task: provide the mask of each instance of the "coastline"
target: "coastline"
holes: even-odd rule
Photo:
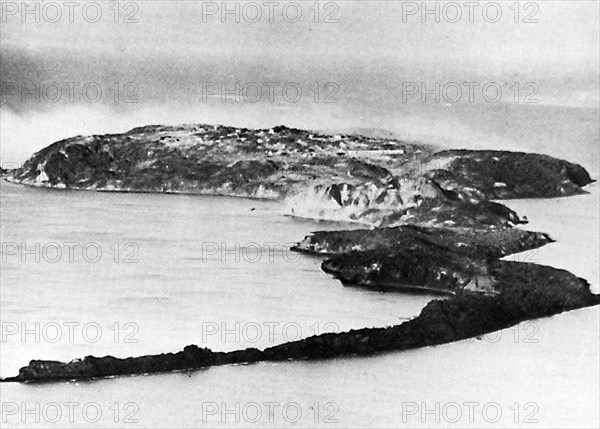
[[[120,188],[85,188],[73,186],[68,187],[62,187],[45,184],[19,182],[6,177],[0,179],[7,183],[19,186],[24,186],[34,188],[61,191],[94,192],[124,194],[160,194],[171,195],[194,196],[210,196],[228,198],[238,198],[262,201],[278,201],[280,196],[268,197],[261,197],[257,196],[231,193],[226,193],[207,190],[205,191],[200,190],[196,192],[187,192],[183,191],[167,190],[159,192],[154,190],[144,190]]]
[[[529,230],[548,232],[556,241],[533,251],[519,253],[503,258],[505,260],[524,261],[551,266],[567,270],[589,281],[592,292],[600,294],[600,270],[598,266],[600,243],[600,187],[598,181],[585,187],[588,194],[564,198],[554,199],[505,200],[501,202],[521,214],[528,216],[529,223],[525,228]]]
[[[327,148],[330,158],[317,163],[342,162],[333,176],[345,181],[351,176],[352,183],[331,184],[314,182],[306,200],[321,214],[323,210],[333,210],[324,218],[335,219],[346,209],[356,212],[355,205],[365,212],[358,219],[376,212],[376,229],[315,233],[316,247],[297,248],[321,255],[319,239],[326,248],[330,236],[347,244],[322,265],[322,269],[344,283],[387,288],[392,285],[425,293],[439,292],[452,297],[429,302],[418,317],[395,326],[319,335],[261,350],[251,348],[224,353],[189,345],[182,352],[123,359],[90,356],[73,362],[34,361],[20,370],[19,375],[1,381],[56,380],[173,371],[236,363],[298,359],[319,359],[350,355],[366,355],[395,350],[405,350],[458,341],[515,325],[522,321],[600,304],[599,296],[591,294],[588,283],[566,271],[518,260],[510,262],[497,259],[542,247],[553,241],[545,234],[512,229],[523,223],[516,212],[493,200],[493,196],[524,199],[533,196],[546,199],[587,194],[581,187],[593,181],[582,166],[547,156],[517,152],[453,150],[430,154],[421,162],[437,167],[422,175],[397,177],[381,166],[342,156],[334,149],[363,144],[365,136],[318,136]],[[203,192],[189,193],[155,186],[148,192],[141,183],[136,190],[98,187],[104,174],[112,174],[112,167],[105,172],[90,169],[96,156],[90,147],[104,150],[103,166],[110,163],[106,154],[113,146],[95,137],[63,140],[38,153],[20,170],[10,176],[27,185],[107,192],[207,195]],[[218,186],[236,196],[229,179],[243,184],[245,175],[254,178],[251,185],[239,187],[263,195],[268,183],[275,183],[275,176],[294,178],[294,169],[277,171],[277,164],[245,158],[217,168],[217,176],[224,174],[218,169],[237,169],[237,176],[227,173]],[[238,136],[272,135],[272,147],[281,147],[278,139],[309,135],[307,131],[279,127],[275,130],[236,130],[226,136],[234,140],[222,141],[223,130],[215,127],[221,147],[231,148]],[[160,142],[165,138],[163,132],[189,133],[190,126],[181,129],[177,127],[139,127],[129,133],[159,130]],[[385,227],[399,235],[397,241],[382,240]],[[422,151],[402,142],[386,141],[387,145],[409,147],[417,154]],[[375,244],[375,249],[362,248],[361,239]],[[170,174],[168,169],[152,172],[153,177]],[[304,166],[303,156],[296,155],[297,169]],[[402,165],[406,160],[386,160],[389,165]],[[264,167],[266,176],[256,176],[255,169]],[[93,182],[86,188],[75,186],[81,181]],[[87,165],[83,173],[77,169],[80,164]],[[163,143],[152,143],[156,151]],[[79,173],[86,176],[73,182]]]

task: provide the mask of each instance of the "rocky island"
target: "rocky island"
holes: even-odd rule
[[[518,152],[453,150],[437,152],[431,147],[417,143],[355,135],[329,135],[281,126],[266,130],[200,125],[173,126],[151,126],[136,128],[124,134],[70,138],[55,143],[33,155],[20,169],[8,172],[4,179],[19,184],[67,189],[130,192],[155,192],[222,195],[281,200],[288,215],[321,219],[349,221],[364,225],[362,230],[316,232],[301,240],[292,250],[323,256],[322,269],[347,284],[380,289],[436,292],[445,296],[430,302],[416,318],[396,326],[320,335],[262,350],[248,349],[225,353],[188,345],[182,352],[123,359],[91,356],[67,363],[33,360],[15,376],[2,381],[37,381],[99,377],[193,369],[207,366],[261,361],[328,358],[345,355],[361,355],[447,343],[492,332],[527,320],[600,304],[600,296],[591,293],[587,282],[568,272],[534,264],[500,260],[504,256],[543,246],[554,241],[548,234],[523,230],[517,226],[526,222],[518,214],[494,200],[517,198],[552,198],[582,194],[592,179],[583,167],[545,155]]]
[[[20,184],[68,189],[129,192],[152,192],[220,195],[283,200],[291,215],[311,218],[352,221],[375,227],[414,224],[425,226],[509,226],[521,221],[514,212],[489,200],[511,198],[547,198],[580,194],[584,192],[581,188],[593,181],[581,166],[543,155],[492,151],[446,151],[435,153],[432,147],[411,142],[354,135],[328,135],[280,126],[265,130],[203,125],[178,126],[147,126],[133,129],[123,134],[82,136],[61,140],[36,153],[19,168],[7,174],[7,180]]]

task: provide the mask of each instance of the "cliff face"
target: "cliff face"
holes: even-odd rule
[[[483,195],[477,195],[447,191],[432,179],[422,176],[375,182],[371,181],[358,185],[345,183],[328,185],[318,184],[297,192],[286,199],[286,210],[294,216],[317,219],[355,222],[376,227],[380,227],[409,224],[424,226],[461,227],[496,226],[511,226],[521,222],[517,214],[504,206],[487,201]]]

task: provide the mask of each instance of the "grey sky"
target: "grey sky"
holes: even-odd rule
[[[18,47],[24,53],[34,55],[41,50],[54,47],[58,52],[96,53],[106,55],[121,55],[131,59],[133,63],[149,58],[158,64],[165,61],[194,62],[204,55],[213,55],[260,59],[272,59],[277,66],[286,63],[296,64],[299,59],[313,63],[341,58],[357,62],[386,62],[390,64],[412,62],[417,68],[441,65],[452,68],[504,73],[524,70],[530,73],[549,73],[564,69],[565,63],[575,70],[597,65],[599,52],[598,5],[593,1],[555,1],[537,2],[539,11],[521,9],[518,20],[523,21],[531,12],[538,23],[514,23],[514,10],[508,10],[512,2],[501,2],[502,17],[496,24],[483,19],[483,6],[473,7],[473,23],[469,22],[466,6],[460,7],[464,17],[457,23],[445,22],[443,13],[439,24],[432,15],[426,16],[428,22],[422,23],[420,13],[403,16],[403,9],[408,13],[407,1],[355,1],[335,2],[339,9],[333,16],[339,23],[314,22],[313,1],[302,2],[303,17],[296,23],[286,22],[282,17],[282,6],[274,7],[273,23],[269,23],[267,18],[268,8],[261,5],[263,19],[256,23],[247,22],[241,13],[241,23],[236,23],[233,15],[225,16],[226,22],[222,24],[220,11],[208,16],[207,2],[141,1],[134,16],[139,23],[115,23],[107,2],[101,2],[103,15],[98,23],[85,22],[81,8],[74,8],[73,23],[69,23],[63,7],[63,18],[56,23],[43,22],[35,23],[33,16],[26,16],[26,23],[21,22],[21,15],[7,15],[2,26],[2,46]],[[324,21],[326,15],[336,10],[320,10],[319,21]],[[118,20],[124,20],[131,9],[122,12]],[[447,8],[446,15],[449,19],[453,10]],[[221,1],[213,3],[221,9]],[[250,16],[251,9],[246,9],[246,16]]]
[[[599,18],[598,1],[534,1],[535,11],[521,1],[517,24],[511,2],[500,2],[502,17],[495,24],[483,18],[483,7],[491,2],[481,2],[474,9],[473,22],[469,22],[465,2],[459,2],[463,15],[459,23],[446,22],[455,15],[449,8],[438,24],[431,14],[423,24],[420,13],[402,16],[415,5],[420,7],[421,2],[381,1],[362,1],[320,2],[318,23],[314,22],[313,0],[299,2],[304,16],[296,23],[287,22],[282,15],[283,1],[276,6],[272,24],[267,18],[268,8],[258,1],[263,17],[258,23],[247,22],[242,14],[239,24],[231,14],[223,24],[220,13],[203,17],[207,1],[139,1],[134,23],[122,22],[135,9],[122,10],[126,2],[117,3],[122,8],[116,24],[110,2],[100,2],[102,18],[94,24],[83,18],[82,4],[74,9],[73,22],[69,22],[66,6],[61,9],[62,17],[54,24],[43,18],[56,16],[49,8],[37,23],[31,14],[22,19],[20,10],[13,14],[9,5],[22,3],[2,0],[1,57],[0,71],[3,82],[98,82],[107,93],[132,80],[139,86],[139,101],[133,105],[112,102],[55,104],[20,100],[18,95],[2,98],[2,156],[19,159],[54,139],[77,133],[120,131],[144,123],[201,121],[232,122],[258,126],[273,122],[318,127],[355,125],[381,127],[385,115],[417,116],[421,114],[399,105],[401,85],[406,81],[497,81],[507,86],[512,82],[537,82],[543,103],[594,106],[598,102]],[[299,81],[306,89],[311,82],[336,82],[339,86],[340,103],[328,106],[303,103],[282,106],[259,103],[246,106],[198,103],[201,85],[203,81],[230,82]],[[337,23],[322,22],[331,11]],[[524,23],[528,15],[538,23]],[[44,124],[44,132],[35,128],[36,124]],[[221,8],[221,2],[209,2]]]

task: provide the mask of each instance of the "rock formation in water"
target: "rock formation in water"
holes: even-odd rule
[[[57,142],[34,154],[13,176],[13,180],[22,183],[65,188],[146,192],[175,192],[240,196],[279,199],[297,186],[304,187],[306,183],[321,182],[361,184],[367,181],[383,182],[391,177],[388,167],[401,168],[402,164],[421,157],[426,147],[392,140],[374,139],[358,136],[328,136],[281,126],[268,130],[255,130],[222,126],[188,125],[184,126],[149,126],[136,128],[124,134],[76,137]],[[383,148],[390,148],[385,152],[378,152]],[[372,157],[375,162],[368,162]]]
[[[341,333],[328,333],[268,348],[262,351],[253,348],[226,353],[213,351],[193,345],[188,346],[181,352],[121,359],[110,356],[102,357],[91,356],[65,363],[53,361],[32,360],[28,366],[21,368],[17,376],[1,380],[6,382],[44,381],[94,378],[119,375],[155,373],[179,370],[188,370],[217,365],[298,359],[320,359],[352,355],[366,355],[386,351],[401,350],[447,343],[481,335],[512,326],[524,320],[548,316],[566,311],[600,304],[600,296],[591,294],[587,282],[563,270],[527,263],[496,261],[489,265],[490,273],[496,280],[494,287],[498,293],[490,294],[459,291],[452,298],[432,301],[423,309],[418,317],[399,325],[386,328],[367,328]]]
[[[553,241],[547,234],[516,229],[424,228],[406,226],[371,230],[337,231],[324,231],[313,233],[292,250],[331,256],[322,263],[322,269],[347,284],[382,288],[407,289],[452,294],[465,290],[486,293],[496,293],[496,281],[490,273],[489,262],[504,256],[540,247]]]
[[[544,155],[496,151],[446,151],[434,153],[428,147],[399,141],[346,135],[329,136],[283,127],[266,130],[235,129],[230,127],[188,126],[175,127],[147,126],[119,135],[77,137],[57,142],[32,156],[19,170],[9,172],[8,180],[19,183],[62,188],[146,192],[178,192],[283,199],[291,215],[364,223],[378,228],[367,230],[316,232],[302,240],[293,250],[326,256],[321,268],[347,284],[383,288],[404,288],[448,294],[449,298],[431,301],[416,318],[389,328],[361,329],[343,333],[320,335],[262,350],[249,349],[223,353],[188,345],[182,352],[123,359],[91,356],[67,363],[34,360],[8,381],[40,381],[162,372],[236,363],[296,359],[313,359],[407,349],[451,342],[507,328],[522,321],[600,304],[600,296],[590,293],[588,282],[562,270],[527,263],[503,261],[499,258],[552,243],[549,235],[512,228],[522,222],[515,212],[489,199],[558,197],[584,193],[582,187],[593,182],[583,167]]]
[[[581,188],[593,181],[586,170],[579,165],[545,155],[517,152],[495,151],[448,150],[436,153],[427,159],[428,176],[446,189],[463,189],[472,185],[488,199],[545,198],[561,197],[586,193]]]
[[[19,183],[60,188],[132,192],[162,192],[224,195],[285,200],[288,215],[303,217],[357,222],[376,227],[409,224],[425,226],[505,226],[520,223],[516,214],[503,206],[489,202],[490,198],[551,197],[579,194],[592,179],[582,167],[547,156],[532,154],[491,151],[446,151],[433,154],[430,147],[402,141],[353,135],[328,135],[280,126],[266,130],[200,125],[181,126],[149,126],[137,128],[123,134],[76,137],[57,142],[36,153],[20,168],[11,172],[7,180]]]

